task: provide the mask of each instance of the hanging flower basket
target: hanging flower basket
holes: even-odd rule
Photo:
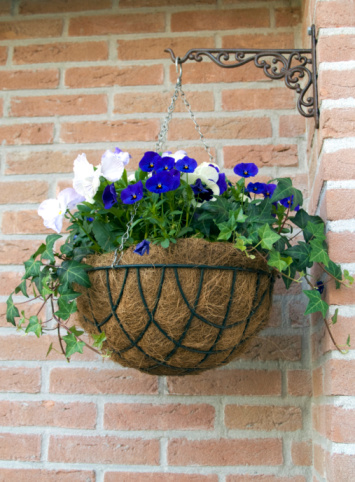
[[[135,368],[147,373],[159,375],[181,375],[194,374],[228,363],[239,355],[258,331],[264,326],[268,319],[273,285],[273,276],[265,261],[261,258],[251,260],[235,249],[231,243],[210,243],[201,239],[184,239],[168,249],[153,246],[148,257],[139,257],[130,249],[126,251],[118,266],[111,268],[112,254],[94,256],[87,261],[94,267],[89,273],[91,287],[82,291],[82,296],[78,300],[79,322],[88,333],[97,335],[104,330],[107,339],[106,346],[111,353],[111,358],[122,365]]]

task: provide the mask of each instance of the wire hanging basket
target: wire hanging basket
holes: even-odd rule
[[[111,353],[111,359],[123,365],[154,375],[189,375],[227,364],[245,350],[249,342],[268,321],[272,298],[274,278],[265,260],[261,258],[253,259],[247,258],[244,253],[235,249],[232,243],[212,242],[194,238],[181,239],[167,249],[152,245],[149,256],[138,257],[131,248],[124,250],[135,215],[134,209],[120,246],[114,253],[92,256],[87,261],[92,267],[88,272],[91,283],[91,288],[78,287],[83,295],[77,299],[79,317],[78,321],[89,334],[98,334],[104,331],[107,339],[105,346]],[[176,64],[178,75],[175,91],[157,142],[156,151],[162,150],[176,101],[180,94],[211,161],[213,157],[182,89],[182,70],[178,57]]]

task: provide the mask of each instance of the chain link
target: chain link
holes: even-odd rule
[[[136,213],[137,213],[138,203],[135,203],[134,206],[133,212],[131,213],[131,217],[129,222],[127,224],[127,228],[126,232],[122,235],[121,242],[118,248],[115,249],[114,254],[114,258],[111,266],[112,269],[116,263],[118,265],[123,255],[123,251],[125,243],[126,243],[129,238],[130,234],[129,235]],[[117,260],[118,252],[122,253],[121,254],[119,258]]]

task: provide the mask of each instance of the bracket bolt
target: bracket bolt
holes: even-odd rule
[[[312,27],[308,27],[307,32],[310,37],[312,34]]]

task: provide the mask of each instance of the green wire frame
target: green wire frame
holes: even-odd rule
[[[93,322],[83,315],[84,320],[96,327],[98,331],[113,317],[131,344],[121,350],[109,349],[120,357],[126,352],[134,348],[138,349],[142,353],[155,364],[147,368],[138,367],[142,371],[149,373],[153,370],[160,367],[166,367],[181,374],[204,370],[202,364],[213,354],[226,352],[226,358],[219,365],[228,363],[236,349],[240,347],[251,337],[246,334],[250,321],[262,304],[267,294],[271,297],[274,281],[273,273],[259,269],[236,267],[201,265],[179,264],[141,264],[137,265],[123,265],[93,267],[87,272],[106,271],[106,285],[111,309],[111,313],[100,322],[92,315]],[[205,270],[225,270],[233,273],[229,299],[222,324],[218,326],[196,312],[203,284]],[[179,339],[175,340],[161,327],[154,317],[159,304],[166,271],[168,268],[173,270],[179,292],[191,314]],[[128,275],[130,270],[135,270],[139,292],[148,317],[144,328],[136,338],[132,338],[121,322],[116,312],[123,295]],[[226,325],[237,283],[237,272],[248,272],[257,274],[256,286],[251,309],[246,319]],[[207,324],[219,330],[209,350],[203,350],[187,346],[183,344],[194,317]],[[146,353],[138,344],[152,323],[168,340],[174,344],[174,348],[161,360]],[[161,275],[157,295],[153,309],[149,310],[142,287],[140,269],[161,269]],[[200,269],[200,279],[196,297],[192,305],[188,301],[180,282],[178,269]],[[242,335],[238,344],[234,348],[220,349],[215,348],[223,332],[245,322],[245,326]],[[204,355],[195,367],[185,368],[172,365],[168,362],[179,348],[187,351]],[[112,299],[109,272],[116,269],[125,270],[123,282],[116,302]],[[270,282],[269,287],[262,293],[258,302],[261,276],[266,276]],[[89,289],[87,293],[89,305],[92,311],[92,304]],[[265,320],[260,323],[261,327]]]

